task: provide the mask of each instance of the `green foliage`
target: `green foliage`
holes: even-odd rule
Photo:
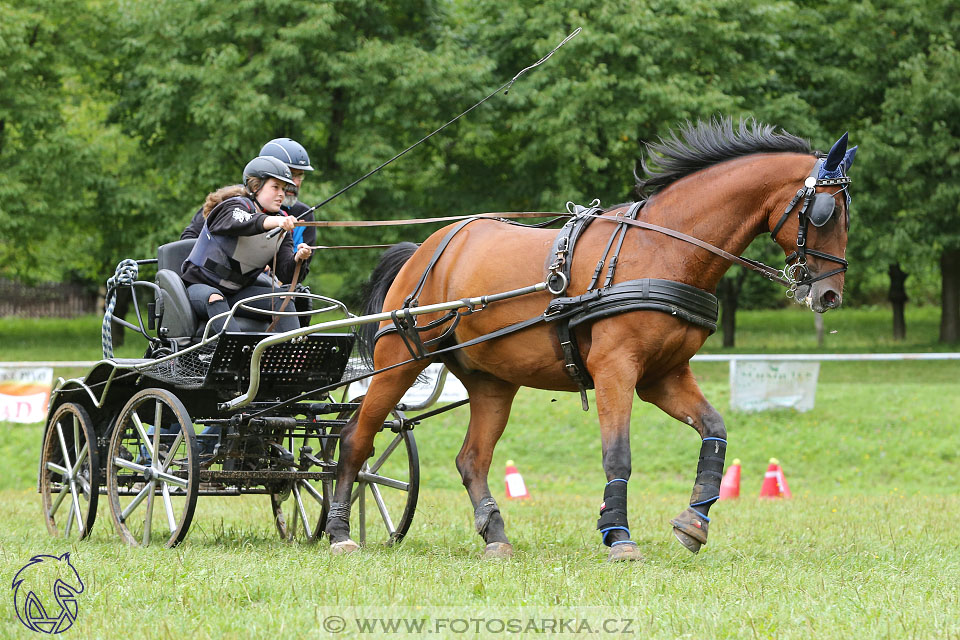
[[[291,136],[305,144],[317,169],[304,183],[302,199],[312,204],[322,200],[460,113],[540,58],[577,27],[584,30],[543,66],[524,74],[507,95],[497,95],[453,126],[317,212],[321,219],[380,219],[523,209],[559,210],[567,200],[613,203],[629,199],[642,146],[683,121],[720,115],[757,117],[826,147],[845,129],[861,148],[854,171],[854,225],[849,246],[851,301],[883,298],[887,263],[898,259],[925,296],[936,296],[936,255],[960,241],[957,225],[957,39],[960,18],[949,0],[875,0],[864,2],[789,0],[631,0],[616,4],[594,0],[549,0],[540,3],[340,0],[318,4],[293,0],[173,1],[87,0],[0,2],[0,167],[0,276],[25,280],[66,279],[101,284],[121,257],[150,257],[158,244],[175,238],[207,191],[238,180],[241,167],[270,137]],[[317,255],[309,283],[319,290],[349,297],[374,263],[374,251]],[[323,244],[369,244],[422,239],[436,227],[320,230]],[[764,295],[748,278],[749,306]]]

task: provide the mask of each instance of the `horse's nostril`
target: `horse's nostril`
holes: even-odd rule
[[[839,306],[839,298],[835,291],[828,291],[823,294],[822,300],[825,307],[830,308],[835,308]]]

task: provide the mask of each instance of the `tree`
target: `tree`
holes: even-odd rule
[[[105,179],[102,167],[109,162],[100,139],[74,116],[96,108],[90,101],[82,69],[91,54],[82,36],[87,25],[84,2],[76,0],[57,1],[35,0],[27,4],[0,2],[0,133],[0,164],[3,168],[3,178],[0,182],[0,276],[27,281],[85,278],[90,275],[100,242],[91,240],[89,230],[98,226],[94,221],[100,188]]]
[[[887,91],[874,137],[877,160],[886,170],[876,181],[890,194],[887,199],[893,207],[890,213],[906,242],[925,249],[939,259],[942,285],[940,339],[943,343],[960,341],[960,80],[955,73],[960,59],[954,40],[944,37],[933,37],[930,48],[903,61],[891,78],[897,83]]]
[[[239,182],[241,169],[267,139],[290,135],[305,145],[317,170],[306,182],[302,199],[314,203],[354,180],[471,104],[484,88],[485,61],[465,59],[454,43],[443,39],[444,6],[431,0],[373,1],[314,3],[268,0],[182,2],[163,0],[149,4],[119,2],[110,28],[116,35],[107,46],[115,49],[102,82],[116,97],[109,118],[139,143],[138,173],[157,176],[148,186],[153,204],[135,214],[145,228],[147,217],[168,241],[176,237],[206,193],[222,185]],[[423,146],[399,164],[360,184],[321,211],[318,219],[364,219],[438,214],[457,201],[448,189],[446,149],[442,141]],[[398,241],[401,231],[381,228],[375,230],[323,231],[324,245]],[[353,270],[353,280],[368,270],[339,255],[319,254],[313,262],[313,272]]]

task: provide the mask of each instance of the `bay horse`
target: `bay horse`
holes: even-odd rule
[[[568,255],[569,281],[548,288],[572,296],[584,294],[594,283],[612,242],[613,223],[635,213],[637,225],[655,225],[691,235],[700,245],[625,225],[615,275],[603,287],[629,282],[664,282],[710,299],[730,262],[722,252],[738,255],[761,233],[770,232],[788,257],[785,271],[798,299],[819,313],[841,306],[849,216],[846,172],[857,148],[846,150],[846,133],[825,157],[814,153],[806,140],[755,121],[719,119],[691,124],[647,146],[648,158],[641,163],[647,176],[637,179],[638,192],[648,196],[643,206],[626,204],[599,212],[578,238],[575,253]],[[446,323],[442,313],[419,316],[420,358],[414,360],[416,335],[383,321],[374,344],[373,328],[360,338],[372,347],[375,368],[395,367],[374,376],[361,406],[342,431],[336,483],[326,527],[334,554],[358,550],[349,534],[350,489],[386,417],[431,360],[440,359],[469,391],[470,420],[456,464],[474,509],[476,531],[484,538],[486,558],[513,555],[501,514],[487,484],[493,450],[507,423],[514,397],[521,386],[560,391],[583,391],[583,386],[570,377],[563,347],[551,322],[535,322],[486,341],[481,338],[527,319],[542,317],[555,296],[544,290],[495,303]],[[610,561],[642,558],[628,531],[626,488],[631,474],[630,419],[634,394],[697,431],[703,441],[691,501],[671,523],[677,539],[695,554],[707,540],[710,506],[718,499],[727,438],[724,421],[700,391],[688,364],[716,325],[690,322],[682,313],[627,307],[623,313],[605,315],[577,327],[577,353],[595,389],[606,484],[598,527]],[[557,231],[480,219],[438,230],[419,247],[407,242],[386,251],[370,279],[366,314],[517,289],[559,274],[554,254]],[[430,345],[444,353],[431,357]]]

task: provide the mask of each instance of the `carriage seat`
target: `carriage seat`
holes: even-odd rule
[[[202,336],[205,325],[192,310],[187,293],[187,286],[181,277],[181,268],[194,246],[197,239],[184,239],[162,245],[158,248],[158,260],[156,280],[162,300],[156,300],[159,318],[158,331],[162,337],[183,339],[187,342],[195,341]],[[270,323],[270,318],[265,315],[263,320],[240,317],[235,318],[243,332],[265,332]],[[268,274],[261,274],[256,284],[268,287],[272,286]]]

